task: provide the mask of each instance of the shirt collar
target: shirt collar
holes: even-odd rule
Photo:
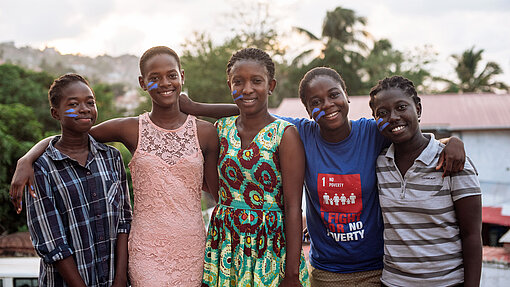
[[[442,144],[441,144],[435,140],[434,134],[430,133],[426,133],[431,137],[427,146],[416,159],[415,161],[420,161],[424,163],[426,165],[428,165],[433,161],[437,154],[440,148],[442,148]],[[394,161],[394,144],[392,143],[388,149],[385,155],[386,158],[391,159]]]
[[[61,137],[60,135],[53,137],[45,151],[46,153],[51,159],[56,160],[63,160],[69,158],[67,155],[63,154],[54,146],[56,143]],[[99,143],[90,135],[88,135],[89,139],[89,146],[91,153],[95,156],[98,152],[98,150],[104,151],[108,150],[104,144]]]

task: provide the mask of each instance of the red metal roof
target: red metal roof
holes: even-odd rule
[[[482,129],[510,129],[510,94],[442,94],[440,95],[421,95],[423,111],[420,126],[424,129],[471,130]],[[284,116],[309,118],[306,111],[299,98],[285,98],[278,108],[272,110],[273,113]],[[369,96],[350,96],[349,118],[354,120],[363,117],[368,118],[372,117],[371,111],[368,104],[369,100]]]
[[[482,207],[482,222],[485,223],[495,224],[503,226],[510,226],[510,216],[504,215],[502,215],[502,207]]]
[[[483,246],[483,262],[492,262],[509,264],[510,262],[510,252],[507,248],[501,247],[497,247]]]

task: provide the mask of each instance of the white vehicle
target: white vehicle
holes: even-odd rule
[[[0,260],[0,287],[38,287],[38,280],[40,257],[2,257]]]

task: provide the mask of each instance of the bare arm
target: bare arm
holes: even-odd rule
[[[187,95],[181,93],[179,100],[179,105],[181,111],[187,114],[191,114],[197,116],[203,116],[217,119],[229,116],[238,115],[239,111],[238,107],[234,104],[211,104],[195,102],[190,99]]]
[[[138,117],[127,117],[123,118],[117,118],[106,121],[99,124],[93,127],[92,128],[89,133],[92,136],[99,142],[105,143],[106,142],[119,142],[125,145],[128,150],[133,154],[136,149],[138,141]]]
[[[114,282],[112,286],[127,286],[127,276],[128,254],[128,233],[119,233],[117,236],[116,248],[115,253],[115,273]]]
[[[219,182],[217,170],[217,166],[219,149],[219,141],[216,129],[213,125],[205,121],[197,120],[198,134],[200,145],[203,152],[204,158],[204,180],[207,187],[207,191],[212,195],[216,202],[218,202],[218,190]]]
[[[457,137],[452,137],[438,140],[442,143],[446,145],[441,154],[439,160],[438,164],[436,167],[437,170],[444,168],[443,177],[451,174],[457,172],[462,171],[465,163],[466,155],[463,142]]]
[[[460,234],[462,243],[462,247],[464,270],[464,286],[479,286],[480,282],[482,262],[482,250],[481,227],[481,195],[473,196],[465,197],[454,202],[456,214],[459,224]]]
[[[69,256],[54,263],[58,271],[63,278],[67,285],[71,287],[79,287],[86,286],[78,271],[76,264],[72,256]]]
[[[302,192],[304,177],[305,162],[304,149],[297,130],[294,126],[287,128],[282,138],[279,149],[284,199],[284,221],[287,252],[285,266],[285,276],[280,286],[301,286],[299,279],[299,271],[301,255],[302,241],[302,213],[301,208]]]
[[[40,141],[35,145],[21,158],[17,162],[16,168],[14,174],[12,178],[11,183],[9,190],[10,197],[13,204],[15,208],[17,213],[20,214],[22,207],[22,200],[23,190],[27,185],[30,195],[35,198],[36,196],[34,189],[34,171],[32,166],[35,161],[43,154],[49,143],[53,137],[49,137]]]

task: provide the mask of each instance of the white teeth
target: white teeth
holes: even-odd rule
[[[255,99],[249,99],[251,100],[245,99],[243,99],[243,102],[247,103],[251,103],[255,101]]]
[[[393,129],[392,128],[392,132],[397,132],[405,128],[404,126],[400,126],[396,127]]]
[[[324,116],[326,118],[331,118],[337,115],[338,113],[339,112],[335,112]]]

